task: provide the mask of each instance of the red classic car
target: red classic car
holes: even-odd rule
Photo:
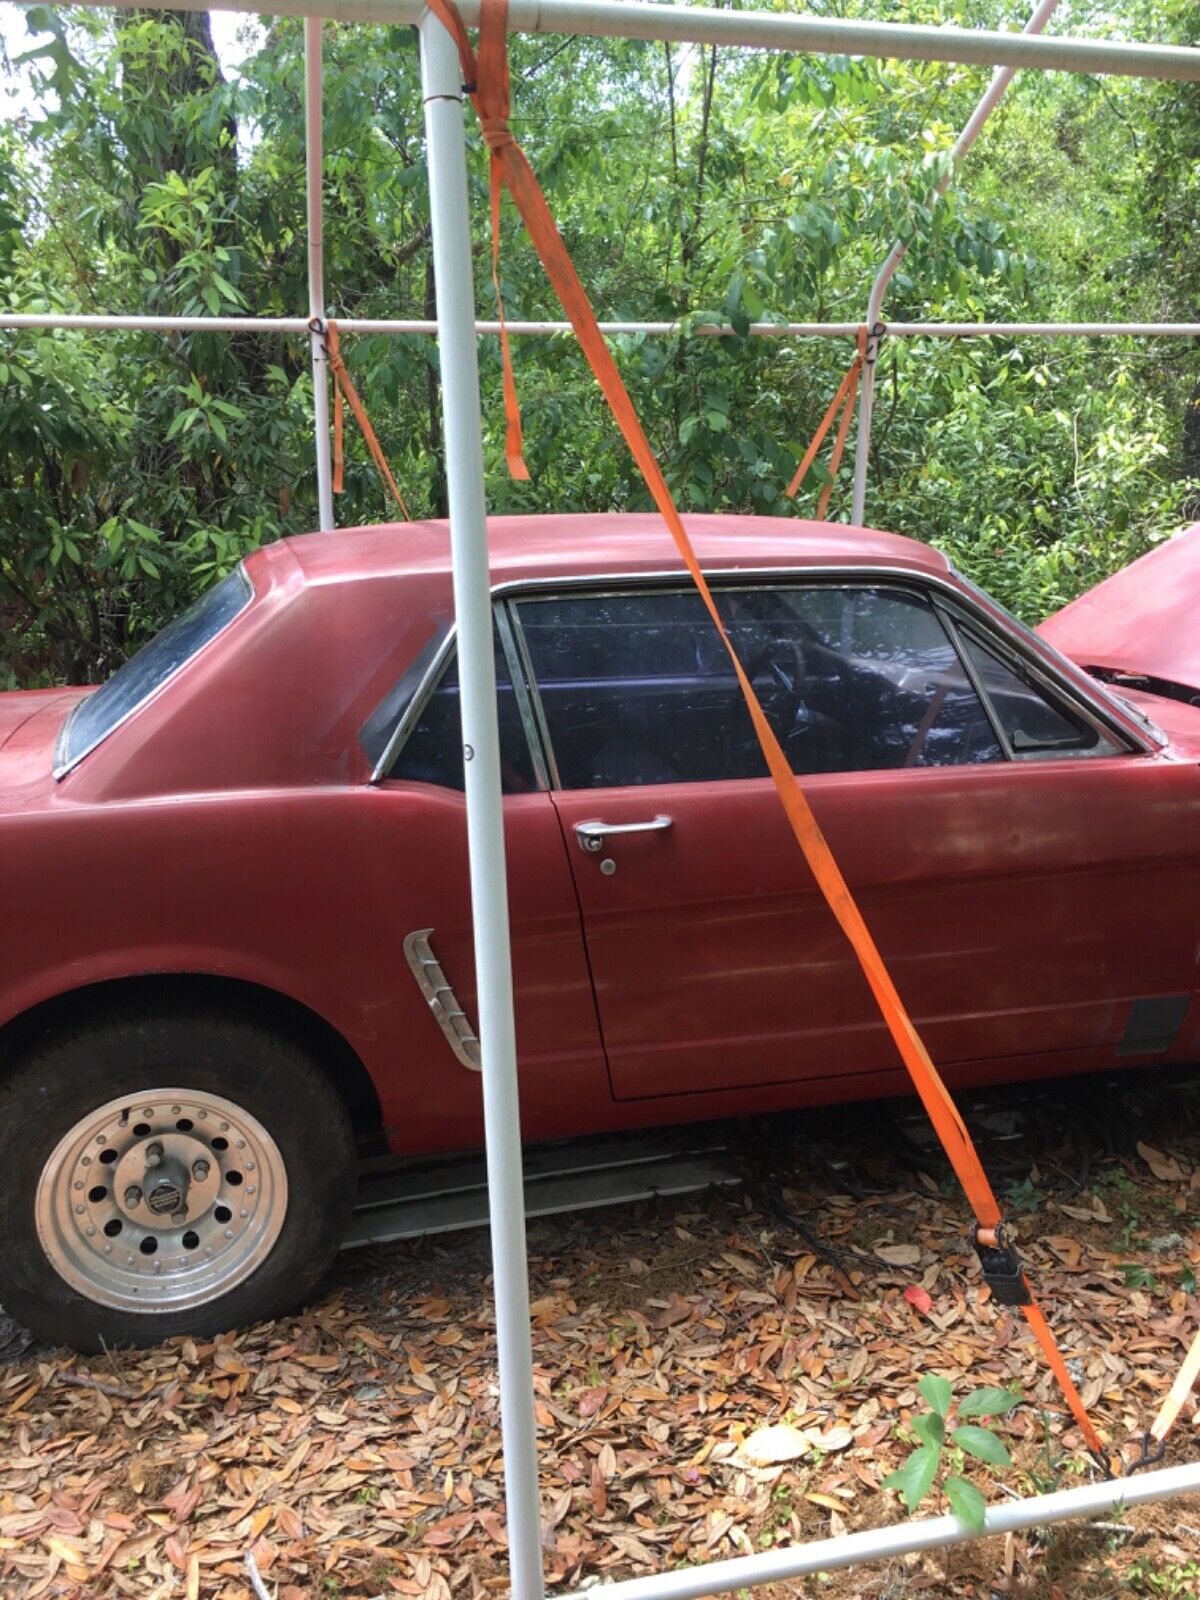
[[[444,1153],[478,1145],[481,1121],[447,526],[422,522],[290,539],[258,551],[100,688],[0,695],[0,1109],[0,1302],[44,1336],[87,1347],[204,1332],[283,1311],[310,1292],[336,1250],[353,1202],[357,1153]],[[1197,960],[1200,848],[1199,528],[1124,573],[1113,608],[1102,588],[1033,635],[919,542],[859,528],[729,516],[688,519],[733,638],[929,1047],[953,1086],[1200,1057]],[[861,974],[794,845],[724,654],[656,516],[494,518],[490,530],[524,1131],[530,1141],[902,1092],[908,1085]]]

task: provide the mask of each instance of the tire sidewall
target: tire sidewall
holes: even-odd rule
[[[97,1025],[42,1049],[4,1088],[0,1101],[0,1168],[8,1195],[0,1208],[0,1297],[8,1311],[44,1337],[88,1349],[155,1342],[175,1334],[208,1335],[249,1321],[283,1314],[310,1293],[336,1252],[349,1217],[354,1190],[354,1143],[348,1113],[323,1074],[299,1046],[255,1024],[196,1018],[156,1017]],[[160,1312],[139,1312],[98,1305],[61,1278],[42,1246],[36,1226],[35,1199],[43,1169],[62,1138],[89,1113],[110,1100],[166,1088],[219,1095],[251,1113],[276,1142],[287,1176],[287,1209],[282,1228],[268,1255],[245,1280],[201,1305]]]

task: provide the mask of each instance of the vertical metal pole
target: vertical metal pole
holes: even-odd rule
[[[460,62],[452,38],[428,11],[419,26],[427,147],[458,662],[479,1023],[511,1585],[514,1600],[542,1600],[543,1587],[522,1164],[490,586],[488,564],[474,295]]]
[[[873,338],[861,379],[856,442],[852,522],[861,525],[865,512],[866,484],[869,462],[878,340]],[[951,150],[948,170],[937,186],[937,194],[944,193],[962,160],[975,141],[984,125],[1004,96],[1016,72],[1016,68],[1005,66],[995,70],[988,86]],[[907,251],[906,244],[897,241],[877,274],[870,294],[865,323],[873,330],[880,321],[883,301],[888,287]],[[1022,32],[1029,34],[1041,33],[1060,0],[1040,0]]]
[[[322,18],[309,16],[304,21],[306,190],[309,317],[323,328],[325,317],[324,264],[323,255]],[[310,339],[313,382],[315,446],[318,493],[319,525],[322,531],[334,528],[327,364],[322,337],[314,331]]]

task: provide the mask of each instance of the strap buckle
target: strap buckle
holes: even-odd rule
[[[977,1222],[971,1230],[971,1243],[979,1258],[984,1279],[988,1285],[997,1304],[1007,1307],[1022,1307],[1032,1304],[1032,1296],[1015,1246],[1007,1234],[1004,1224],[1000,1221],[993,1229],[982,1229]]]

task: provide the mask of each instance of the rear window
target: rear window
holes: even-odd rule
[[[77,705],[61,732],[55,760],[55,776],[61,778],[143,704],[230,623],[246,607],[253,595],[252,585],[241,566],[218,583],[164,629],[127,662],[106,683]]]

